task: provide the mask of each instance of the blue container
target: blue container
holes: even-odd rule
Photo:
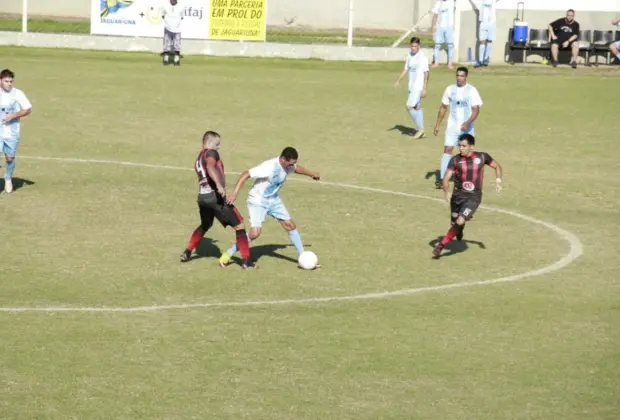
[[[525,22],[515,22],[515,24],[513,30],[513,42],[516,43],[525,43],[527,42],[528,34],[528,24]]]

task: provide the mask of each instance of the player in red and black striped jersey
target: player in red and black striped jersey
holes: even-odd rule
[[[218,133],[208,130],[203,137],[203,147],[195,161],[194,168],[198,178],[199,190],[197,201],[199,209],[201,224],[194,231],[185,250],[182,254],[180,260],[184,262],[190,261],[192,252],[197,246],[205,234],[211,227],[216,218],[224,227],[231,226],[236,230],[236,242],[243,260],[242,264],[243,268],[251,268],[255,266],[251,259],[248,238],[245,230],[243,218],[233,204],[226,203],[225,179],[224,166],[218,152],[220,145],[221,139]]]
[[[484,170],[485,164],[495,169],[496,177],[496,191],[499,195],[502,188],[502,168],[490,155],[484,152],[478,152],[474,151],[475,139],[471,134],[462,134],[459,138],[459,155],[454,156],[450,161],[446,174],[443,179],[443,188],[446,200],[451,205],[451,227],[444,238],[433,250],[433,258],[439,258],[443,249],[453,238],[462,239],[466,221],[470,220],[482,201],[482,193]],[[449,183],[454,174],[454,194],[449,193]]]

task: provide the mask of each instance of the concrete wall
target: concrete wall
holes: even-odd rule
[[[267,0],[267,25],[288,26],[296,27],[303,26],[318,28],[344,28],[348,27],[349,0]],[[354,27],[366,28],[402,30],[408,29],[433,6],[434,0],[354,0]],[[38,15],[74,17],[89,19],[91,0],[28,0],[29,14]],[[21,14],[22,6],[22,0],[0,0],[0,13]],[[163,0],[154,0],[155,5]]]
[[[466,11],[460,13],[461,23],[460,21],[461,28],[458,49],[459,60],[463,62],[467,61],[468,48],[473,48],[475,58],[478,47],[477,17],[475,11]],[[513,25],[516,14],[515,11],[501,10],[497,10],[497,39],[493,47],[491,61],[496,63],[505,62],[505,47],[508,40],[509,30]],[[611,30],[620,29],[611,25],[611,21],[615,14],[608,12],[592,12],[576,11],[575,21],[579,22],[581,30]],[[551,21],[555,20],[564,16],[565,12],[556,10],[552,11],[539,10],[534,13],[526,13],[525,19],[530,29],[545,29]]]

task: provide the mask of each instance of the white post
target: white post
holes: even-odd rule
[[[28,0],[22,0],[22,32],[28,32]]]
[[[354,4],[354,0],[349,0],[349,14],[348,27],[347,42],[347,46],[350,47],[353,45],[353,24]]]

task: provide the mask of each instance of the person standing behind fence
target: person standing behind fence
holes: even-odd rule
[[[432,10],[433,14],[432,27],[431,31],[432,31],[435,44],[434,49],[434,62],[431,68],[435,68],[439,67],[439,56],[442,44],[447,44],[448,66],[449,70],[453,68],[452,64],[454,51],[454,18],[455,0],[437,0],[433,9]]]
[[[166,65],[170,64],[170,55],[174,54],[174,58],[173,61],[175,66],[180,66],[181,35],[181,27],[184,11],[183,7],[177,4],[178,0],[169,0],[169,4],[165,4],[162,8],[162,17],[164,21],[163,54],[163,64]]]
[[[478,9],[479,19],[479,55],[474,67],[478,68],[482,66],[488,66],[493,42],[496,38],[496,3],[500,0],[479,0],[473,4]]]

